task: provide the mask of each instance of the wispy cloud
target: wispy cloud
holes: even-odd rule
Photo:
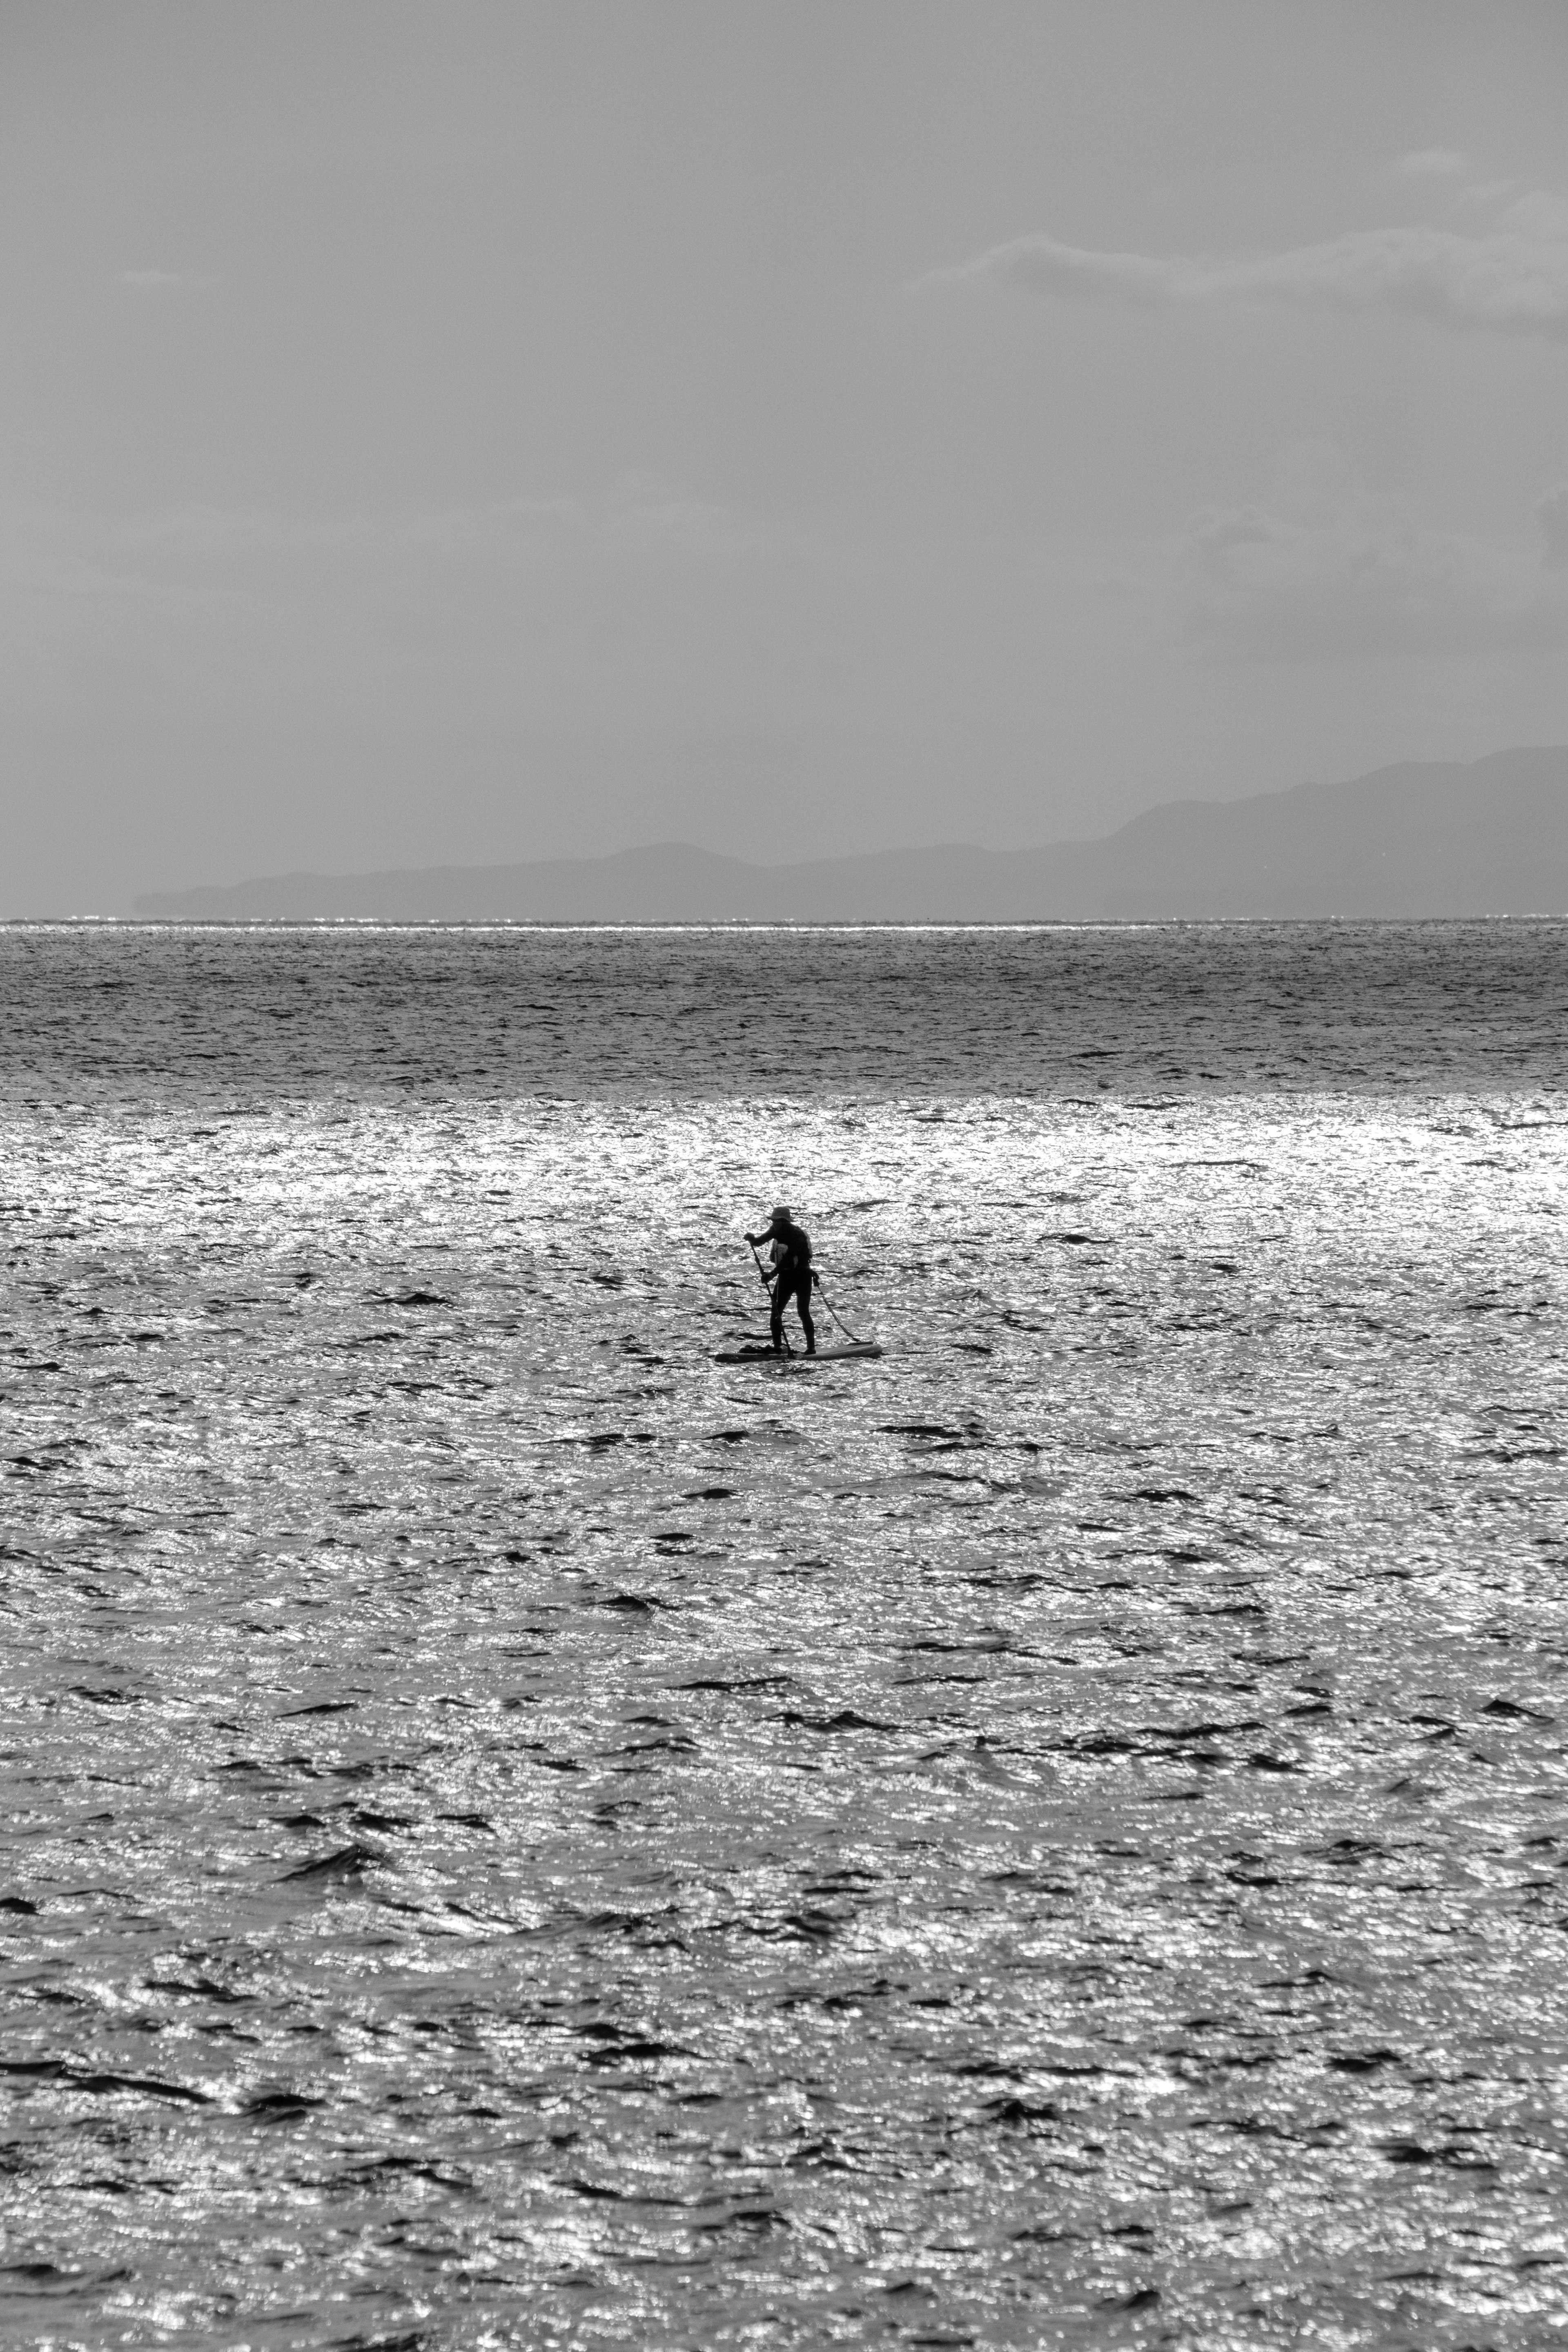
[[[1215,653],[1239,658],[1289,660],[1481,653],[1503,648],[1568,645],[1568,488],[1567,484],[1548,495],[1535,509],[1545,548],[1500,544],[1426,527],[1384,502],[1343,490],[1302,499],[1285,493],[1267,505],[1201,510],[1152,566],[1157,593],[1182,634]]]
[[[62,712],[84,692],[83,673],[111,680],[119,706],[143,718],[176,703],[190,721],[245,712],[247,724],[285,705],[326,728],[426,722],[434,713],[462,733],[513,726],[686,729],[838,722],[847,709],[896,707],[897,646],[878,673],[877,652],[900,596],[953,595],[943,580],[907,583],[900,565],[839,539],[718,502],[683,483],[638,472],[580,493],[379,512],[299,513],[205,506],[124,517],[0,513],[0,700]]]
[[[135,268],[120,270],[114,281],[126,291],[138,294],[171,294],[205,292],[216,287],[220,281],[216,275],[188,270],[174,270],[160,268]]]
[[[1406,152],[1394,159],[1388,168],[1390,177],[1395,180],[1415,181],[1447,180],[1459,177],[1471,170],[1471,158],[1462,151],[1442,146]]]
[[[926,278],[921,284],[979,282],[1044,297],[1089,299],[1149,308],[1270,303],[1349,312],[1404,314],[1463,328],[1554,336],[1568,335],[1568,208],[1555,196],[1493,190],[1469,192],[1471,211],[1483,204],[1489,217],[1472,229],[1418,223],[1349,232],[1329,241],[1272,252],[1157,256],[1077,247],[1042,232],[1019,237]]]
[[[1535,513],[1544,542],[1546,562],[1552,568],[1568,566],[1568,481],[1556,486],[1537,503]]]

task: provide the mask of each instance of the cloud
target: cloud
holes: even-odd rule
[[[592,492],[380,513],[307,514],[210,507],[123,517],[0,514],[0,702],[58,718],[72,709],[113,709],[142,724],[175,710],[185,724],[272,724],[280,709],[328,730],[443,723],[456,730],[734,728],[852,722],[858,711],[896,709],[897,614],[925,593],[962,603],[946,583],[908,583],[900,565],[851,542],[720,504],[678,481],[630,473]],[[889,632],[895,642],[879,669],[879,646]],[[938,689],[928,658],[921,684]]]
[[[1215,653],[1243,659],[1306,660],[1464,654],[1568,645],[1568,485],[1550,494],[1536,509],[1546,541],[1546,555],[1424,527],[1385,504],[1342,489],[1293,497],[1287,481],[1271,505],[1199,511],[1155,565],[1159,594],[1180,633]]]
[[[1535,514],[1544,541],[1546,563],[1553,568],[1568,565],[1568,481],[1553,488],[1536,504]]]
[[[1269,303],[1300,308],[1415,316],[1451,326],[1514,333],[1568,336],[1568,213],[1556,196],[1522,195],[1500,204],[1500,191],[1489,191],[1491,218],[1479,233],[1418,224],[1349,232],[1330,241],[1272,253],[1153,256],[1073,247],[1044,233],[1021,236],[921,282],[981,282],[1045,297],[1089,299],[1147,308]]]
[[[173,270],[158,268],[125,268],[117,273],[115,283],[132,293],[154,294],[202,292],[216,287],[220,280],[214,275],[186,270]]]
[[[1438,180],[1458,178],[1471,170],[1471,160],[1464,152],[1445,147],[1433,147],[1405,152],[1396,158],[1389,167],[1389,176],[1396,180]]]

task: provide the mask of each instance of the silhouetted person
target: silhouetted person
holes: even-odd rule
[[[769,1225],[762,1234],[745,1236],[753,1249],[764,1239],[772,1241],[771,1257],[776,1269],[772,1287],[771,1328],[773,1349],[782,1353],[784,1347],[783,1316],[791,1296],[795,1299],[808,1355],[816,1353],[815,1324],[809,1308],[813,1286],[812,1246],[808,1234],[795,1223],[787,1205],[774,1208]]]

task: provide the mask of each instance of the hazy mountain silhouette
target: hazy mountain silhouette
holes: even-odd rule
[[[304,873],[138,898],[139,916],[174,920],[346,919],[619,922],[1091,919],[1111,918],[1462,916],[1568,912],[1568,747],[1509,750],[1471,763],[1398,764],[1353,781],[1228,802],[1176,801],[1152,808],[1106,837],[1005,854],[956,845],[765,867],[673,842],[595,858],[480,867],[443,867],[336,877]]]

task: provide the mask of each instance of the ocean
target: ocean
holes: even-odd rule
[[[1521,922],[818,930],[41,927],[0,929],[5,1677],[0,2328],[37,2347],[1145,2347],[1525,2352],[1568,2340],[1568,925]],[[817,1321],[879,1340],[874,1362],[716,1364],[767,1320],[745,1234],[784,1200],[812,1234],[827,1306]]]

